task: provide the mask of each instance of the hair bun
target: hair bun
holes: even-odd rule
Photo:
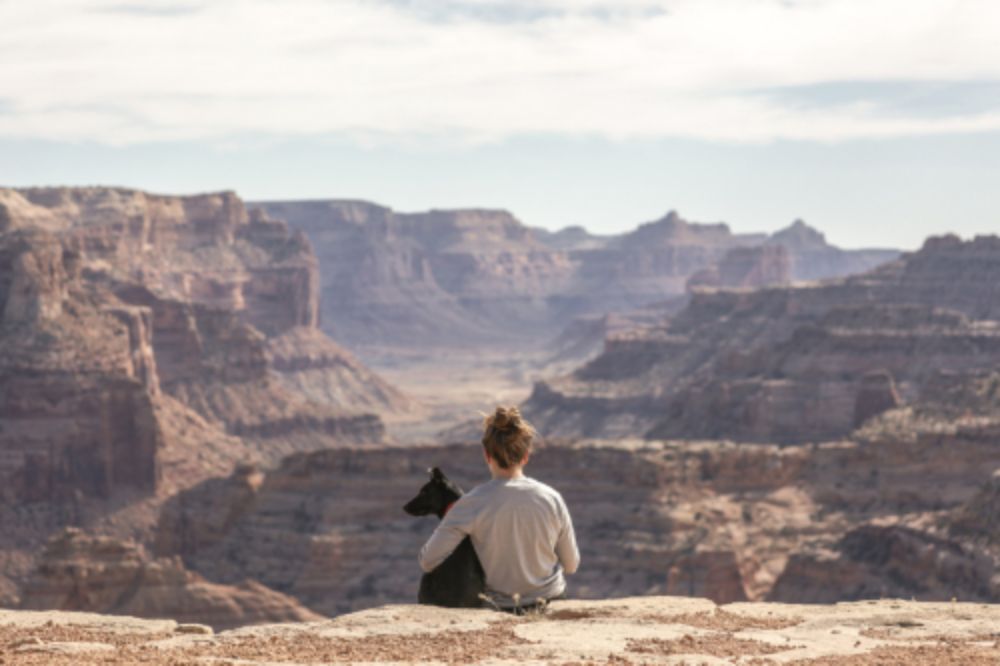
[[[492,420],[492,425],[496,430],[505,431],[517,428],[521,425],[521,416],[517,407],[511,407],[507,408],[501,407],[497,407]]]

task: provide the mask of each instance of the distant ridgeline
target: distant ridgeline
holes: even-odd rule
[[[315,201],[259,202],[251,204],[305,232],[315,247],[321,265],[323,328],[354,347],[421,349],[494,345],[520,349],[548,341],[579,318],[600,316],[656,304],[684,295],[690,279],[692,286],[758,286],[832,277],[861,272],[898,256],[893,250],[844,251],[827,244],[823,236],[800,221],[773,235],[732,233],[726,224],[697,224],[684,221],[674,212],[622,235],[595,236],[576,226],[555,233],[525,226],[506,211],[474,209],[403,213],[362,201],[319,200]]]

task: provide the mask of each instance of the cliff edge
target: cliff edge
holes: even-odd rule
[[[408,605],[386,606],[319,622],[256,626],[214,634],[205,626],[179,624],[172,620],[150,620],[66,612],[0,611],[0,658],[5,664],[188,663],[230,663],[249,664],[394,662],[398,663],[701,664],[815,664],[852,666],[866,664],[996,664],[1000,658],[1000,606],[958,603],[925,603],[885,600],[818,606],[748,603],[718,606],[704,599],[669,597],[640,597],[605,601],[555,601],[545,614],[520,618],[491,611],[454,610]]]

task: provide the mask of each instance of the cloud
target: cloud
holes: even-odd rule
[[[835,81],[798,86],[784,87],[756,91],[762,96],[784,106],[807,109],[864,107],[885,116],[894,117],[935,118],[964,117],[993,113],[1000,109],[1000,81]]]
[[[198,5],[189,5],[174,3],[162,3],[149,2],[142,4],[119,4],[103,5],[95,7],[95,12],[102,13],[129,15],[143,17],[160,18],[195,14],[201,11],[203,7]]]
[[[995,98],[1000,74],[1000,3],[982,0],[474,0],[219,0],[199,3],[113,3],[90,0],[34,0],[30,3],[1,2],[0,83],[7,110],[0,118],[0,137],[98,141],[113,144],[171,140],[219,140],[250,134],[282,136],[338,134],[406,141],[418,136],[480,142],[530,133],[616,137],[682,137],[728,142],[792,139],[821,141],[1000,130],[1000,102]]]

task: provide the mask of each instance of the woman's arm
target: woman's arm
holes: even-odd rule
[[[571,517],[568,510],[560,497],[561,510],[563,523],[556,544],[555,551],[566,574],[572,574],[577,571],[580,561],[580,556]]]
[[[476,514],[470,503],[459,500],[445,516],[421,550],[419,557],[419,562],[423,572],[430,572],[442,563],[458,546],[461,542],[471,531]]]

